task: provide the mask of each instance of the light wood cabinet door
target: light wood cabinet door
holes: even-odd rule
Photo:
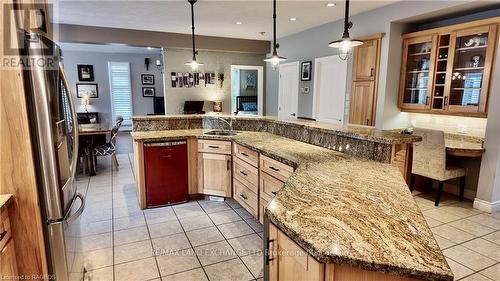
[[[18,271],[17,267],[16,258],[13,239],[10,239],[5,245],[3,249],[1,250],[0,255],[0,269],[1,275],[6,277],[9,276],[18,276]]]
[[[269,223],[269,233],[270,245],[269,243],[270,252],[276,254],[277,251],[277,256],[270,256],[271,259],[269,263],[269,280],[287,281],[291,280],[304,281],[320,281],[324,280],[324,264],[317,261],[283,233],[273,225]]]
[[[375,91],[374,87],[375,83],[374,81],[367,81],[365,82],[353,82],[353,86],[351,98],[350,102],[349,123],[352,124],[357,124],[361,125],[374,126],[375,104]]]
[[[220,196],[231,197],[231,156],[223,154],[199,153],[198,156],[198,172],[199,192],[203,194]]]
[[[371,81],[375,80],[377,68],[377,61],[379,40],[370,40],[364,42],[364,44],[358,47],[354,48],[354,56],[355,60],[353,66],[353,81]]]

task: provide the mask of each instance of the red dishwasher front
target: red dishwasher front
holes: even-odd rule
[[[180,141],[175,141],[152,143],[144,143],[144,162],[145,172],[146,194],[146,203],[147,207],[159,206],[181,202],[188,200],[188,174],[187,151],[187,144],[185,140]]]

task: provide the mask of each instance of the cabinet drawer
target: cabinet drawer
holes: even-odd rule
[[[292,167],[265,156],[261,155],[260,158],[260,167],[261,171],[263,171],[276,178],[284,182],[291,176],[294,170]]]
[[[233,176],[242,183],[244,184],[256,194],[258,193],[258,169],[241,160],[236,156],[233,161],[234,165]]]
[[[236,179],[233,181],[234,193],[234,199],[240,203],[243,207],[255,217],[257,216],[258,208],[258,202],[257,195],[243,184],[237,180]]]
[[[234,149],[234,155],[246,162],[255,167],[258,167],[258,152],[256,152],[250,149],[245,147],[238,144],[235,144]]]
[[[5,246],[9,240],[11,236],[11,231],[9,218],[7,212],[5,211],[0,214],[0,234],[2,234],[2,237],[0,241],[0,251],[4,249]]]
[[[198,140],[198,152],[216,153],[219,154],[231,154],[231,142],[229,141],[206,140]]]
[[[284,184],[285,183],[275,178],[264,172],[262,172],[260,176],[260,187],[261,195],[267,199],[265,200],[269,200],[273,198],[279,190],[283,187]]]

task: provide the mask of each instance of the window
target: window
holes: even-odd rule
[[[126,128],[128,127],[130,128],[132,124],[131,120],[132,112],[131,90],[130,71],[130,66],[128,62],[108,62],[110,86],[111,102],[113,123],[117,116],[122,116],[124,120],[122,126]]]

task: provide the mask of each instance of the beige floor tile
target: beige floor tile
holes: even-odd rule
[[[143,214],[138,214],[140,215],[130,216],[119,218],[113,220],[114,225],[114,229],[115,231],[144,226],[146,225],[145,219]]]
[[[176,234],[152,239],[153,245],[153,251],[156,253],[161,253],[166,251],[186,249],[191,247],[191,246],[185,234],[183,233],[178,233],[180,234]]]
[[[157,261],[161,276],[164,276],[186,271],[197,268],[201,267],[201,266],[192,248],[176,251],[175,251],[156,256]]]
[[[475,222],[471,220],[466,219],[463,219],[449,223],[449,225],[477,236],[481,236],[495,231],[494,229],[484,226]]]
[[[115,264],[118,264],[128,262],[135,260],[147,258],[153,256],[152,246],[150,240],[145,240],[143,241],[135,242],[118,246],[115,246],[114,250],[114,254]]]
[[[249,255],[241,258],[243,262],[247,267],[255,278],[259,278],[264,276],[263,270],[263,266],[264,260],[262,255]]]
[[[103,210],[97,209],[85,209],[81,216],[80,221],[82,223],[87,223],[101,221],[107,220],[111,220],[112,218],[112,209],[101,209]]]
[[[102,268],[94,270],[91,270],[86,273],[86,280],[99,281],[108,281],[113,280],[113,267],[109,266],[111,267]],[[76,279],[79,280],[81,279]]]
[[[237,221],[239,222],[234,222],[226,224],[221,225],[217,226],[226,239],[229,239],[249,234],[254,233],[254,232],[246,222],[242,221]]]
[[[480,274],[485,276],[495,281],[500,281],[500,263],[497,264],[479,272]]]
[[[193,203],[183,204],[174,206],[173,208],[175,212],[175,213],[179,219],[181,218],[197,216],[201,216],[206,215],[206,214],[202,208],[195,202]]]
[[[144,259],[121,264],[115,266],[115,281],[127,281],[148,280],[160,277],[159,275],[157,266],[154,258],[152,257],[150,258]]]
[[[239,258],[215,264],[205,267],[205,270],[210,280],[229,281],[247,281],[253,279],[252,275],[245,266]]]
[[[500,231],[496,231],[496,232],[486,235],[483,238],[491,242],[493,242],[499,245],[500,245]]]
[[[490,266],[496,263],[494,260],[482,255],[463,246],[459,245],[443,250],[443,254],[447,257],[450,258],[459,263],[466,266],[471,269],[478,271]]]
[[[245,220],[254,231],[258,233],[261,232],[263,232],[263,226],[257,219],[253,218]]]
[[[236,209],[242,208],[242,207],[235,199],[231,198],[227,198],[225,201],[231,208]]]
[[[462,244],[463,246],[481,254],[498,262],[500,262],[500,246],[496,244],[484,239],[479,238],[467,242]]]
[[[109,233],[105,233],[101,234],[93,235],[86,236],[81,239],[81,243],[78,247],[83,251],[88,251],[100,249],[105,248],[109,248],[113,246],[112,239],[112,234],[110,231]]]
[[[452,241],[456,243],[461,243],[475,238],[475,236],[471,234],[453,227],[449,225],[440,225],[442,226],[438,226],[431,229],[433,233]]]
[[[193,246],[194,247],[205,244],[207,244],[224,240],[224,238],[217,228],[215,226],[213,227],[206,228],[190,231],[185,233]]]
[[[78,234],[76,235],[81,236],[86,236],[100,234],[110,232],[112,231],[112,225],[111,220],[104,220],[106,221],[102,221],[87,223],[80,224],[78,225],[74,225],[74,229]]]
[[[236,221],[241,220],[241,218],[234,210],[230,209],[230,210],[223,211],[209,214],[209,216],[216,225],[232,222]]]
[[[429,227],[435,227],[443,224],[443,222],[441,222],[430,217],[424,215],[424,217]]]
[[[138,241],[149,240],[149,234],[147,229],[146,226],[141,226],[139,227],[132,228],[116,231],[114,233],[114,245],[121,245]]]
[[[465,278],[461,279],[461,281],[492,281],[492,279],[486,277],[478,273],[471,275]]]
[[[144,213],[148,224],[152,224],[171,221],[173,220],[177,220],[177,218],[174,213],[172,209],[172,208],[169,207],[165,209],[161,208],[162,209],[153,209],[145,210]]]
[[[201,281],[208,281],[208,280],[203,269],[199,268],[191,270],[184,272],[175,274],[167,276],[163,276],[162,279],[164,281],[188,281],[192,280]]]
[[[446,212],[441,210],[440,208],[436,208],[432,209],[426,210],[422,212],[426,217],[429,217],[445,223],[446,223],[460,219],[461,217]]]
[[[224,202],[210,201],[206,200],[204,201],[199,201],[200,206],[204,209],[205,212],[209,214],[212,213],[229,210],[233,210],[232,209],[229,205]]]
[[[183,232],[183,230],[178,220],[170,220],[170,221],[154,224],[148,224],[148,226],[150,233],[151,238],[155,238],[174,234]]]
[[[488,214],[480,214],[467,218],[479,224],[492,228],[496,230],[500,230],[500,220],[496,219],[492,216]]]
[[[229,243],[240,257],[252,254],[256,254],[260,253],[261,254],[263,250],[263,241],[261,237],[255,234],[248,235],[231,239],[228,240]]]
[[[235,213],[236,211],[240,216],[243,219],[248,219],[253,218],[253,215],[246,210],[247,209],[241,208],[237,208],[239,209],[235,209]]]
[[[477,210],[472,208],[472,206],[468,206],[457,204],[452,204],[454,205],[443,206],[439,208],[441,210],[450,214],[463,218],[468,217],[479,214],[481,212]]]
[[[179,220],[181,224],[184,229],[184,231],[189,231],[204,228],[206,228],[214,225],[212,221],[206,214],[201,214],[203,215],[191,217],[193,216],[183,217],[179,218]]]
[[[474,273],[474,271],[468,268],[463,265],[456,262],[448,258],[446,258],[447,262],[451,269],[454,276],[454,280],[457,280]]]
[[[75,258],[74,265],[79,265],[84,264],[87,270],[92,270],[112,266],[113,264],[113,248],[104,248],[96,250],[83,252]]]
[[[194,248],[196,254],[200,260],[201,264],[204,266],[231,259],[238,257],[227,241],[222,241],[200,246]]]
[[[441,250],[443,250],[445,249],[453,246],[457,244],[456,243],[452,241],[435,234],[434,233],[434,237],[439,246]]]
[[[123,207],[117,207],[113,208],[113,218],[115,219],[123,217],[140,215],[142,214],[142,210],[138,207],[127,206]]]

